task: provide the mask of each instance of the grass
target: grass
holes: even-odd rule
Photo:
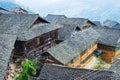
[[[98,63],[92,68],[94,69],[98,69],[104,65],[104,61],[99,57],[96,59],[98,59]]]

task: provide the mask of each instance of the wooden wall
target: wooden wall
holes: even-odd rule
[[[115,52],[115,56],[120,55],[120,50],[116,51]]]
[[[29,53],[29,54],[33,53],[37,54],[41,53],[45,51],[49,48],[55,45],[55,42],[58,38],[58,30],[53,30],[53,31],[43,34],[35,38],[25,42],[19,41],[16,42],[15,47],[15,53],[19,54],[24,53]]]
[[[81,30],[83,30],[90,27],[91,26],[95,26],[95,24],[91,23],[93,22],[87,21],[83,26]]]
[[[42,66],[46,63],[52,64],[56,64],[63,65],[62,63],[57,60],[48,53],[47,52],[42,54],[41,55],[39,58],[40,63],[41,61]]]
[[[102,50],[103,53],[101,54],[101,58],[105,61],[109,63],[112,63],[113,62],[115,57],[120,54],[120,50],[116,51],[115,52],[115,47],[105,45],[101,44],[99,44],[98,47],[98,49]]]
[[[84,68],[87,67],[88,64],[93,60],[95,56],[93,54],[85,63],[80,65],[80,68]]]
[[[90,56],[94,52],[94,50],[96,50],[97,49],[97,44],[98,44],[98,42],[95,42],[93,45],[91,45],[91,47],[88,49],[85,50],[85,51],[83,51],[83,53],[80,53],[80,55],[77,56],[76,58],[73,59],[73,60],[71,60],[71,62],[69,62],[68,64],[66,64],[66,66],[71,66],[71,67],[78,67],[78,66],[81,66],[83,68],[83,67],[86,67],[87,64],[92,61],[91,60],[94,58],[94,56]],[[82,63],[82,61],[84,61],[87,57],[88,59],[85,62]],[[90,57],[89,56],[90,56]],[[89,58],[88,57],[89,57]]]
[[[14,47],[15,47],[14,52],[15,55],[24,55],[24,50],[25,52],[24,46],[25,42],[23,41],[16,41]]]

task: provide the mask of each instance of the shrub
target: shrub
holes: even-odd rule
[[[25,61],[21,64],[23,68],[23,72],[21,73],[19,77],[16,78],[16,80],[29,80],[30,77],[33,73],[35,76],[36,72],[36,69],[32,61],[31,61],[27,59],[25,59]]]

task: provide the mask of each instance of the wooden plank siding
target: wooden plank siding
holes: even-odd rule
[[[85,63],[80,65],[80,68],[84,68],[87,67],[88,64],[93,60],[95,56],[94,55],[90,57]]]
[[[58,37],[57,30],[55,30],[48,33],[45,33],[45,34],[38,36],[40,37],[34,38],[36,41],[37,42],[33,42],[34,40],[29,41],[29,43],[34,43],[33,47],[35,47],[26,52],[28,53],[35,52],[33,51],[38,51],[39,49],[39,52],[43,52],[47,50],[49,48],[55,45],[55,40],[57,40],[57,35]],[[26,48],[28,48],[27,45]],[[38,43],[38,44],[37,45],[37,43]]]
[[[53,57],[48,53],[43,53],[45,54],[41,54],[41,57],[39,57],[39,62],[40,60],[42,67],[45,63],[54,64],[64,65],[61,63]]]
[[[120,50],[119,50],[115,52],[115,56],[120,55]]]
[[[118,51],[114,50],[117,48],[114,47],[101,44],[99,44],[98,47],[98,49],[102,50],[103,53],[101,54],[101,58],[105,61],[109,63],[112,63],[113,62],[115,57],[120,54],[120,50],[116,50]]]
[[[19,55],[27,53],[29,54],[34,53],[39,53],[44,52],[49,48],[55,45],[55,42],[58,38],[58,29],[57,29],[55,30],[54,30],[50,32],[43,34],[28,41],[25,41],[24,43],[20,41],[17,41],[15,45],[15,53],[17,54],[21,54]],[[20,48],[17,48],[18,47]]]
[[[91,55],[94,51],[95,49],[96,51],[98,42],[96,42],[92,45],[91,46],[90,48],[85,50],[86,51],[82,51],[84,52],[82,53],[72,60],[70,60],[72,61],[65,65],[67,66],[76,67],[81,64],[82,61],[86,59],[89,55]],[[90,57],[87,61],[82,64],[83,65],[84,65],[85,68],[86,66],[94,57],[93,55],[92,57]],[[82,67],[83,67],[84,66],[82,66]]]

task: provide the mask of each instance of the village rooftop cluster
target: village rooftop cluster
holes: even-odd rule
[[[21,62],[26,58],[30,60],[36,60],[41,63],[40,64],[39,69],[36,76],[32,76],[31,75],[30,80],[120,80],[120,59],[119,61],[120,55],[120,25],[119,23],[115,21],[107,20],[102,23],[99,21],[92,21],[88,19],[84,18],[68,18],[67,16],[63,15],[57,15],[49,14],[45,17],[43,18],[39,16],[41,15],[35,14],[30,14],[25,10],[21,8],[15,9],[11,11],[6,10],[2,8],[0,8],[0,80],[16,80],[16,76],[21,75],[16,73],[16,70],[21,70]],[[111,66],[100,66],[96,69],[94,69],[95,65],[102,61],[103,64],[108,64]]]

